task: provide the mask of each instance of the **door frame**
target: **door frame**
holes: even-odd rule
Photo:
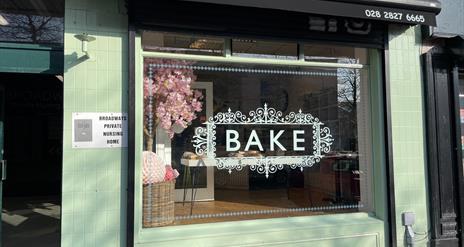
[[[215,168],[211,166],[206,166],[206,188],[195,188],[195,197],[190,193],[185,193],[186,188],[179,189],[175,189],[175,202],[190,201],[210,201],[214,200],[215,195],[214,186],[214,174]],[[206,120],[213,116],[214,112],[213,105],[213,82],[194,82],[192,85],[192,89],[204,89],[206,93],[205,98],[204,96],[206,107]]]
[[[429,213],[431,221],[430,233],[431,237],[431,246],[458,246],[463,243],[462,223],[464,222],[464,172],[462,164],[459,106],[459,88],[458,67],[455,57],[449,53],[433,50],[423,55],[424,69],[424,89],[426,116],[427,162],[429,177]]]

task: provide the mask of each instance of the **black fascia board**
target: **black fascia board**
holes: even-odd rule
[[[359,4],[379,6],[386,7],[397,8],[401,8],[411,10],[431,12],[437,14],[441,11],[441,5],[440,1],[436,0],[340,0],[340,2],[345,2]]]
[[[232,0],[178,0],[183,1],[205,3],[223,5],[271,9],[316,14],[357,18],[407,24],[412,25],[423,25],[436,26],[436,15],[441,11],[441,3],[437,0],[341,0],[339,1],[327,0]]]

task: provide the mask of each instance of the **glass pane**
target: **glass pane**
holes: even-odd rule
[[[196,113],[196,118],[192,120],[188,127],[180,133],[173,136],[172,141],[172,146],[175,147],[172,151],[171,163],[172,167],[178,170],[180,174],[176,181],[176,189],[191,188],[207,188],[207,174],[206,167],[202,167],[196,168],[196,171],[192,171],[187,167],[182,165],[181,161],[183,157],[187,152],[194,153],[194,148],[191,142],[194,135],[194,131],[197,127],[201,127],[202,125],[207,119],[206,107],[202,107],[201,111]],[[195,184],[191,179],[190,172],[197,172]],[[207,91],[204,89],[195,89],[203,95],[207,95]],[[203,98],[198,100],[203,106],[206,104],[204,96]]]
[[[144,50],[189,54],[222,56],[224,53],[224,39],[218,38],[199,36],[194,36],[170,33],[155,32],[151,32],[145,31],[142,35],[142,43]]]
[[[264,58],[280,59],[297,60],[298,56],[298,51],[297,44],[295,43],[274,42],[248,39],[232,39],[232,55],[235,56],[245,57]]]
[[[464,73],[462,72],[460,73],[459,74],[459,95],[460,113],[461,132],[461,145],[463,153],[463,158],[464,156]],[[463,159],[463,163],[464,165],[464,161]]]
[[[305,60],[308,61],[326,62],[339,63],[352,63],[367,64],[367,49],[362,48],[348,47],[329,45],[310,44],[306,44],[304,47]]]
[[[353,212],[369,210],[372,195],[368,183],[370,175],[370,141],[368,121],[369,104],[368,100],[367,71],[351,69],[316,69],[282,66],[249,65],[162,59],[145,59],[144,97],[144,114],[143,215],[143,227],[153,227],[229,221]]]
[[[16,42],[50,44],[63,44],[64,20],[64,1],[60,0],[46,1],[38,5],[32,4],[28,1],[17,0],[19,1],[3,1],[0,5],[0,41],[11,42]]]

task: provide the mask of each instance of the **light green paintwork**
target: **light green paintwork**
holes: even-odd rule
[[[206,247],[219,246],[256,246],[273,245],[292,246],[297,243],[315,244],[313,246],[348,246],[345,241],[354,240],[360,246],[383,246],[384,237],[383,232],[383,222],[372,217],[368,217],[365,213],[357,213],[353,214],[349,214],[326,216],[297,217],[247,221],[193,225],[181,227],[168,227],[157,229],[153,229],[141,233],[141,246],[202,246]],[[331,245],[337,243],[339,245]]]
[[[389,69],[388,73],[390,78],[392,137],[395,192],[397,240],[398,246],[403,246],[404,228],[401,224],[401,212],[411,211],[416,213],[416,223],[414,227],[415,231],[423,233],[428,232],[428,213],[427,180],[425,153],[424,115],[423,88],[420,63],[421,43],[420,26],[414,27],[391,25],[389,29]],[[427,240],[419,242],[416,246],[427,246]],[[418,237],[424,238],[424,234]]]
[[[122,3],[112,0],[65,0],[65,38],[64,113],[63,166],[62,203],[62,215],[61,244],[65,247],[75,247],[79,246],[92,247],[112,247],[125,246],[126,228],[126,206],[127,148],[101,149],[71,149],[71,113],[76,112],[127,112],[128,107],[127,50],[127,17]],[[84,32],[97,38],[87,46],[93,59],[87,60],[78,60],[83,54],[81,50],[81,43],[73,36]]]
[[[376,177],[372,186],[377,193],[374,196],[375,211],[371,214],[363,213],[285,218],[204,224],[143,229],[141,225],[142,185],[140,180],[136,180],[135,198],[136,202],[135,210],[135,241],[137,246],[257,246],[266,245],[275,246],[384,246],[386,242],[384,231],[386,225],[385,220],[385,179],[381,178],[385,176],[383,146],[383,126],[379,125],[379,121],[383,123],[381,111],[382,106],[379,100],[381,93],[381,79],[380,72],[372,72],[371,77],[372,90],[376,90],[371,97],[374,102],[370,111],[375,112],[372,119],[375,126],[374,130],[380,132],[374,135],[375,152],[373,158],[375,167],[373,172]],[[136,69],[136,129],[142,130],[142,81],[143,76],[142,65],[143,56],[160,55],[156,53],[142,52],[139,36],[136,41],[136,65],[138,65]],[[142,142],[142,131],[136,131],[136,164],[141,164]],[[373,61],[380,58],[377,51],[371,50],[372,56],[371,60],[374,66],[379,66],[379,61]],[[298,66],[322,66],[320,65],[299,61]],[[141,177],[141,165],[136,165],[136,176]],[[254,59],[239,58],[246,63],[253,63]],[[170,55],[170,58],[186,58],[185,55]],[[283,61],[278,64],[285,64],[289,61]],[[219,58],[207,58],[211,60],[216,60]],[[331,66],[344,66],[331,64]]]
[[[373,176],[375,181],[373,184],[374,201],[373,206],[376,212],[376,216],[380,219],[384,220],[385,237],[388,236],[389,226],[388,222],[387,201],[386,199],[387,189],[385,185],[387,184],[386,170],[385,139],[384,132],[385,128],[384,123],[384,105],[382,101],[377,99],[382,99],[384,94],[382,83],[381,55],[379,50],[369,50],[369,63],[371,68],[370,73],[370,78],[371,106],[372,132],[371,130],[373,147],[377,147],[372,149],[372,160],[375,165],[373,171]],[[388,246],[388,238],[386,237],[385,240],[385,246]]]
[[[171,59],[176,59],[213,62],[237,63],[244,64],[261,64],[270,65],[293,66],[314,67],[337,68],[343,68],[362,69],[364,65],[360,64],[337,63],[323,62],[319,62],[299,60],[290,60],[274,59],[252,58],[239,57],[227,56],[227,57],[199,55],[168,53],[159,52],[143,51],[141,56],[148,57],[155,57]]]

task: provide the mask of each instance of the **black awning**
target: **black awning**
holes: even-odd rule
[[[441,11],[441,3],[437,0],[343,0],[339,1],[321,0],[184,0],[182,1],[198,2],[214,4],[270,9],[316,14],[356,18],[392,22],[410,24],[414,25],[416,24],[436,26],[436,15]]]

